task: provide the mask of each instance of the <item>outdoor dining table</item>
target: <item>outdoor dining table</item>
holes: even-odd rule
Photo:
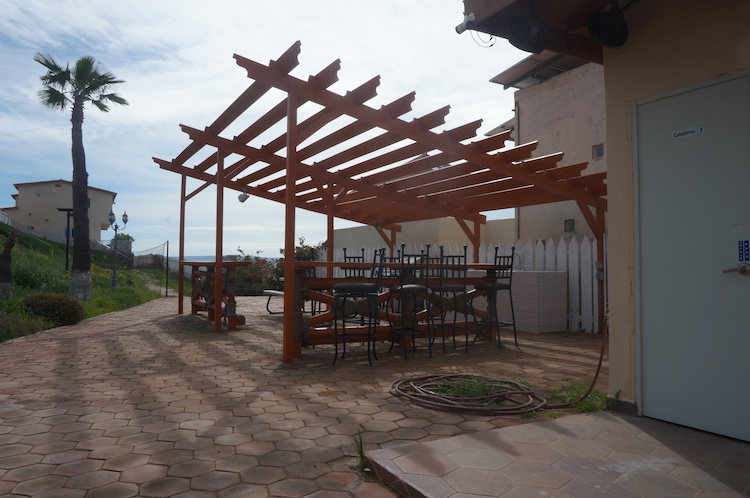
[[[343,282],[370,282],[367,277],[312,277],[306,276],[310,268],[325,268],[328,275],[332,275],[335,268],[354,270],[363,270],[366,275],[372,267],[372,263],[297,261],[295,265],[297,286],[295,294],[320,303],[325,311],[311,316],[306,315],[299,321],[295,321],[295,338],[301,339],[305,346],[333,343],[333,321],[344,318],[336,311],[334,294],[319,289],[332,289],[335,284]],[[395,323],[414,318],[410,309],[408,313],[387,312],[381,307],[379,313],[380,323],[377,327],[377,341],[391,340],[391,322]],[[479,319],[496,318],[495,296],[489,296],[486,291],[480,291],[470,288],[467,292],[470,301],[487,294],[488,309],[457,309],[459,313],[472,313]],[[401,268],[401,263],[385,263],[381,286],[385,290],[379,296],[379,303],[385,303],[389,300],[390,294],[387,289],[400,283],[400,279],[395,275],[395,271]],[[496,266],[488,263],[468,263],[468,270],[484,270],[484,276],[466,278],[467,287],[495,278]],[[421,322],[427,319],[426,311],[422,311],[418,317]],[[426,299],[442,299],[437,294],[431,293]],[[455,283],[464,283],[462,278]],[[453,311],[451,303],[448,308]]]

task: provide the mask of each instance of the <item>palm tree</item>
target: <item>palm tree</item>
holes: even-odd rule
[[[73,173],[72,185],[73,197],[72,207],[74,228],[73,245],[73,256],[71,269],[70,294],[80,300],[85,301],[91,297],[91,290],[88,202],[88,175],[86,167],[82,130],[85,103],[89,102],[103,112],[108,112],[110,103],[128,105],[127,101],[112,91],[114,86],[125,82],[118,79],[91,56],[85,56],[78,59],[72,69],[67,65],[63,68],[48,54],[39,53],[33,58],[47,69],[47,73],[41,77],[42,85],[39,95],[42,104],[47,107],[62,111],[72,104],[72,151]]]

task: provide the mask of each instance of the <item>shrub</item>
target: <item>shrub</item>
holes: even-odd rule
[[[36,317],[27,317],[20,313],[10,313],[4,310],[0,310],[0,342],[2,342],[19,337],[30,335],[34,333],[42,331],[46,328],[46,323],[43,319]]]
[[[85,317],[85,311],[82,303],[76,299],[66,294],[58,294],[42,293],[28,296],[23,299],[22,303],[29,312],[35,315],[43,318],[57,326],[71,325],[79,322]]]
[[[249,265],[238,267],[236,277],[237,289],[236,294],[241,296],[250,295],[262,295],[264,289],[273,289],[278,288],[279,282],[279,276],[281,272],[281,265],[280,260],[269,259],[256,256],[245,256],[244,260]]]

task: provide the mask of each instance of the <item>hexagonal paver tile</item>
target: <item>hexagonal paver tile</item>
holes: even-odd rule
[[[75,461],[61,465],[58,465],[53,472],[56,475],[61,475],[70,477],[94,471],[101,469],[104,462],[103,460],[87,459],[85,460],[81,460]]]
[[[564,458],[564,456],[555,450],[546,445],[519,443],[512,443],[503,447],[501,451],[513,461],[522,462],[546,464],[551,464]]]
[[[262,485],[267,485],[285,478],[286,476],[284,469],[276,467],[271,467],[257,466],[240,473],[241,478],[243,482]]]
[[[290,464],[298,462],[302,459],[299,453],[290,451],[280,451],[272,451],[258,456],[259,465],[274,467],[284,467]]]
[[[194,489],[208,491],[218,491],[222,489],[236,485],[241,481],[239,477],[235,472],[212,471],[191,479],[191,487]]]
[[[192,478],[215,470],[214,462],[203,460],[189,460],[169,467],[168,472],[169,476]]]
[[[85,473],[69,478],[65,486],[69,488],[90,490],[104,485],[110,483],[117,481],[119,473],[111,471],[99,470]]]
[[[2,479],[6,481],[14,481],[19,482],[26,481],[51,474],[51,473],[56,470],[56,465],[35,464],[10,470],[2,474]]]
[[[188,450],[169,450],[161,452],[152,455],[149,463],[160,465],[171,465],[192,459],[193,457],[193,452]]]
[[[459,468],[459,466],[448,456],[421,452],[419,453],[411,453],[394,459],[393,463],[399,467],[403,473],[418,474],[436,476],[442,476]]]
[[[249,469],[258,465],[258,461],[257,457],[248,455],[232,455],[216,461],[215,466],[216,470],[234,472],[240,472]]]
[[[614,466],[600,460],[571,457],[567,457],[555,463],[554,467],[563,471],[574,478],[579,479],[603,481],[615,481],[624,473]]]
[[[509,490],[513,487],[513,481],[501,473],[496,471],[491,471],[479,469],[460,468],[445,476],[445,480],[457,493],[493,496],[497,496]]]
[[[523,486],[533,486],[547,488],[559,488],[564,485],[572,479],[570,475],[550,465],[524,462],[514,462],[499,471],[511,479],[517,484]]]
[[[138,487],[136,484],[123,482],[114,482],[91,490],[86,494],[86,498],[125,498],[138,496]]]
[[[148,464],[138,467],[134,467],[123,471],[120,476],[120,481],[139,484],[155,480],[166,476],[169,467],[162,465],[156,465]]]
[[[18,495],[24,495],[35,496],[49,493],[51,497],[66,484],[68,480],[68,478],[60,476],[51,476],[46,476],[22,482],[13,488],[13,494]]]
[[[273,496],[288,497],[301,497],[309,495],[316,491],[318,488],[314,482],[304,479],[285,479],[273,483],[269,485],[269,491]]]
[[[322,476],[331,471],[330,467],[326,463],[319,462],[301,461],[289,465],[285,467],[287,474],[290,478],[311,479],[315,479]]]
[[[490,470],[498,470],[512,463],[511,459],[501,452],[474,448],[461,448],[446,455],[455,462],[458,466],[472,468]]]
[[[183,478],[165,477],[163,478],[147,482],[141,485],[140,492],[142,496],[159,498],[172,496],[190,489],[190,480]]]

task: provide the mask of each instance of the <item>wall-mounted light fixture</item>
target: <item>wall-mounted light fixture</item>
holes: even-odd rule
[[[459,34],[463,34],[466,30],[470,30],[474,29],[475,21],[476,21],[476,17],[474,13],[471,13],[464,16],[463,22],[456,26],[455,30]]]

